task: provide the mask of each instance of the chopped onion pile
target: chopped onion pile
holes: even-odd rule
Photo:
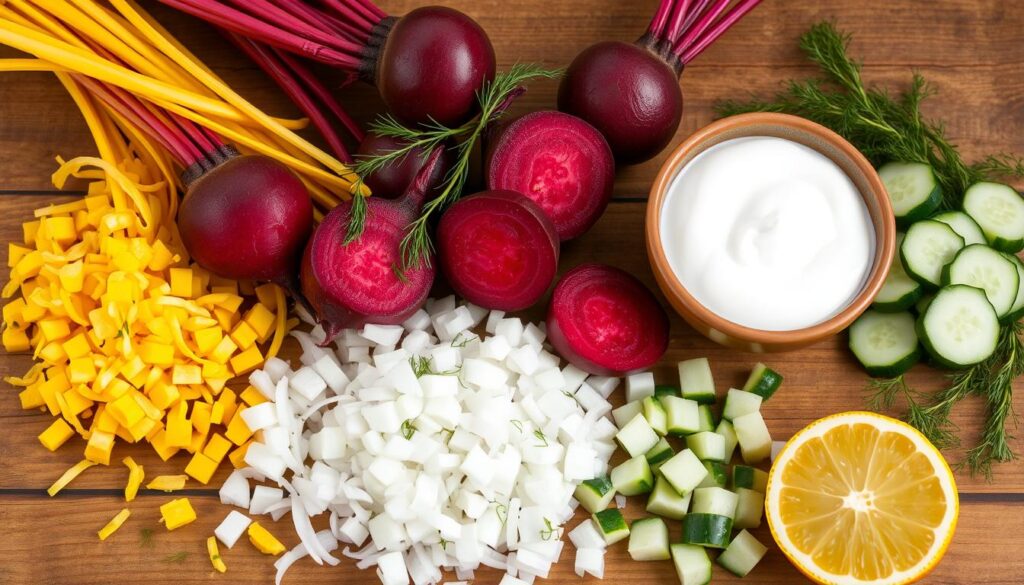
[[[318,563],[338,564],[333,552],[343,542],[343,554],[357,560],[360,568],[375,567],[383,585],[432,584],[442,580],[442,569],[454,571],[459,580],[470,580],[481,565],[506,571],[508,583],[532,582],[535,577],[545,577],[562,552],[562,526],[575,512],[573,493],[579,481],[606,475],[617,429],[607,416],[612,408],[606,399],[619,380],[588,376],[545,349],[543,328],[470,305],[457,306],[454,296],[430,302],[401,326],[367,325],[362,331],[346,330],[336,340],[337,351],[317,346],[324,336],[320,327],[310,333],[292,332],[304,349],[298,370],[276,357],[250,376],[250,383],[270,401],[245,410],[245,422],[258,432],[245,457],[248,468],[234,472],[221,489],[222,501],[277,519],[290,513],[301,544],[276,562],[278,584],[289,565],[306,555]],[[603,541],[587,537],[587,569],[603,566]],[[328,514],[330,530],[315,531],[310,518]],[[486,318],[486,336],[473,333]],[[251,491],[249,478],[264,482]]]

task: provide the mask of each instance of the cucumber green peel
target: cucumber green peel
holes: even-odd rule
[[[769,101],[723,102],[716,107],[721,116],[752,112],[779,112],[802,116],[834,130],[853,144],[877,166],[889,161],[923,162],[932,166],[943,193],[940,211],[959,210],[962,206],[964,193],[973,183],[1010,178],[1024,178],[1024,159],[1012,154],[991,154],[975,164],[966,163],[957,149],[945,136],[942,124],[922,119],[920,103],[935,92],[921,75],[915,75],[909,89],[899,94],[864,85],[859,64],[848,55],[849,36],[839,31],[830,23],[819,23],[800,37],[800,46],[809,59],[819,66],[825,78],[819,80],[791,81],[786,89]],[[988,412],[980,441],[968,450],[964,464],[971,472],[991,478],[992,464],[1016,458],[1009,444],[1006,425],[1012,414],[1012,381],[1024,372],[1024,345],[1019,338],[1024,327],[1017,321],[1003,326],[995,353],[983,362],[951,374],[947,387],[933,392],[921,392],[910,388],[902,376],[872,380],[868,385],[870,409],[890,410],[899,397],[906,402],[905,420],[920,430],[938,447],[944,449],[959,446],[958,430],[949,417],[953,407],[967,396],[981,396],[986,400]]]

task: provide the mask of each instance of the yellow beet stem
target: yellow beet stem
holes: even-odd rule
[[[30,58],[8,58],[6,59],[0,59],[0,72],[66,72],[67,70],[40,59]]]
[[[138,228],[145,235],[152,236],[155,230],[152,213],[146,196],[141,193],[134,182],[126,176],[112,164],[103,159],[92,157],[78,157],[65,163],[54,173],[53,178],[54,185],[61,189],[68,176],[73,175],[84,166],[94,166],[100,169],[106,174],[107,178],[120,186],[134,203],[143,222]]]
[[[62,474],[47,490],[48,495],[52,497],[58,493],[85,470],[98,464],[88,460],[81,460]]]
[[[218,572],[222,573],[226,572],[227,568],[219,552],[219,548],[215,536],[211,536],[206,540],[208,555],[213,566]]]
[[[184,489],[187,479],[187,475],[162,475],[156,477],[145,486],[148,489],[171,492]]]
[[[266,359],[276,356],[280,348],[287,333],[286,323],[287,315],[287,302],[285,297],[284,290],[281,286],[274,285],[274,295],[276,307],[275,323],[275,331],[273,339],[266,353]]]
[[[129,476],[125,491],[125,498],[126,502],[130,502],[134,500],[143,481],[145,476],[143,466],[139,465],[130,457],[126,457],[122,461],[129,469]]]

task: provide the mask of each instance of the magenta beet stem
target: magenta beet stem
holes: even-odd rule
[[[717,0],[704,12],[703,12],[689,30],[673,44],[673,52],[678,55],[687,49],[718,17],[728,6],[732,0]]]
[[[282,7],[303,20],[308,24],[314,26],[321,24],[326,25],[333,34],[339,35],[359,43],[362,47],[369,40],[369,31],[359,28],[348,22],[341,21],[332,15],[307,4],[302,0],[277,0]]]
[[[366,7],[358,3],[352,2],[348,0],[325,0],[324,3],[327,7],[335,11],[342,20],[349,20],[365,28],[368,33],[379,23],[382,17],[377,17]]]
[[[691,28],[701,14],[706,10],[708,6],[713,0],[696,0],[696,4],[690,9],[676,37],[670,40],[674,43]]]
[[[230,0],[239,10],[243,10],[250,15],[276,24],[280,28],[307,39],[349,54],[360,52],[363,46],[326,31],[319,25],[311,25],[278,6],[275,2],[267,0]]]
[[[345,111],[327,88],[305,65],[292,55],[282,51],[278,51],[278,56],[293,73],[306,85],[307,89],[327,107],[343,126],[356,142],[361,142],[365,137],[365,133],[358,123]],[[354,81],[357,77],[352,77],[345,85]]]
[[[680,59],[684,64],[688,63],[698,56],[709,46],[744,16],[759,4],[762,0],[741,0],[733,9],[710,28],[680,54]]]
[[[662,39],[664,30],[672,9],[675,0],[661,0],[657,11],[652,19],[648,29],[648,34],[656,39]]]
[[[668,30],[667,38],[673,40],[678,38],[685,19],[689,13],[691,6],[691,0],[677,0],[671,18],[671,23]]]

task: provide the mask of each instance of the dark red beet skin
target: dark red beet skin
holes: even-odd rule
[[[511,311],[524,309],[536,303],[548,289],[556,274],[560,245],[554,226],[541,208],[521,194],[511,191],[486,191],[459,200],[446,211],[438,226],[436,241],[441,266],[455,292],[470,302],[488,309]]]
[[[611,197],[614,178],[614,159],[607,143],[596,129],[577,117],[555,111],[542,111],[525,115],[504,127],[491,147],[487,165],[487,184],[491,190],[512,190],[523,194],[538,204],[551,219],[561,240],[565,241],[582,235],[600,218]]]
[[[313,210],[307,189],[291,171],[277,162],[262,156],[235,156],[206,172],[188,186],[187,194],[178,211],[178,228],[185,246],[192,258],[201,266],[221,277],[236,279],[271,280],[285,285],[294,278],[295,268],[313,225]]]
[[[404,194],[426,162],[428,157],[424,156],[422,149],[417,148],[401,159],[375,172],[364,177],[365,184],[371,189],[373,196],[388,199],[394,199]],[[369,132],[359,146],[356,157],[365,157],[378,156],[403,148],[407,143],[396,138],[381,136]],[[451,164],[450,152],[446,149],[442,153],[440,163],[442,171],[440,176],[447,172]]]
[[[429,6],[413,10],[399,19],[388,35],[376,67],[376,85],[389,111],[405,123],[425,123],[432,119],[445,126],[455,126],[469,119],[477,109],[476,92],[480,90],[484,82],[494,79],[496,68],[494,49],[485,31],[469,16],[447,7]]]
[[[638,279],[619,269],[597,264],[585,264],[575,268],[564,275],[554,289],[546,321],[548,339],[561,356],[579,368],[596,375],[619,376],[652,367],[666,352],[669,336],[669,323],[667,315],[654,296]]]
[[[578,116],[594,126],[605,136],[618,162],[630,164],[648,160],[663,150],[672,139],[680,123],[683,103],[678,74],[666,61],[640,45],[616,41],[596,43],[581,52],[569,66],[560,84],[558,98],[559,110]]]

